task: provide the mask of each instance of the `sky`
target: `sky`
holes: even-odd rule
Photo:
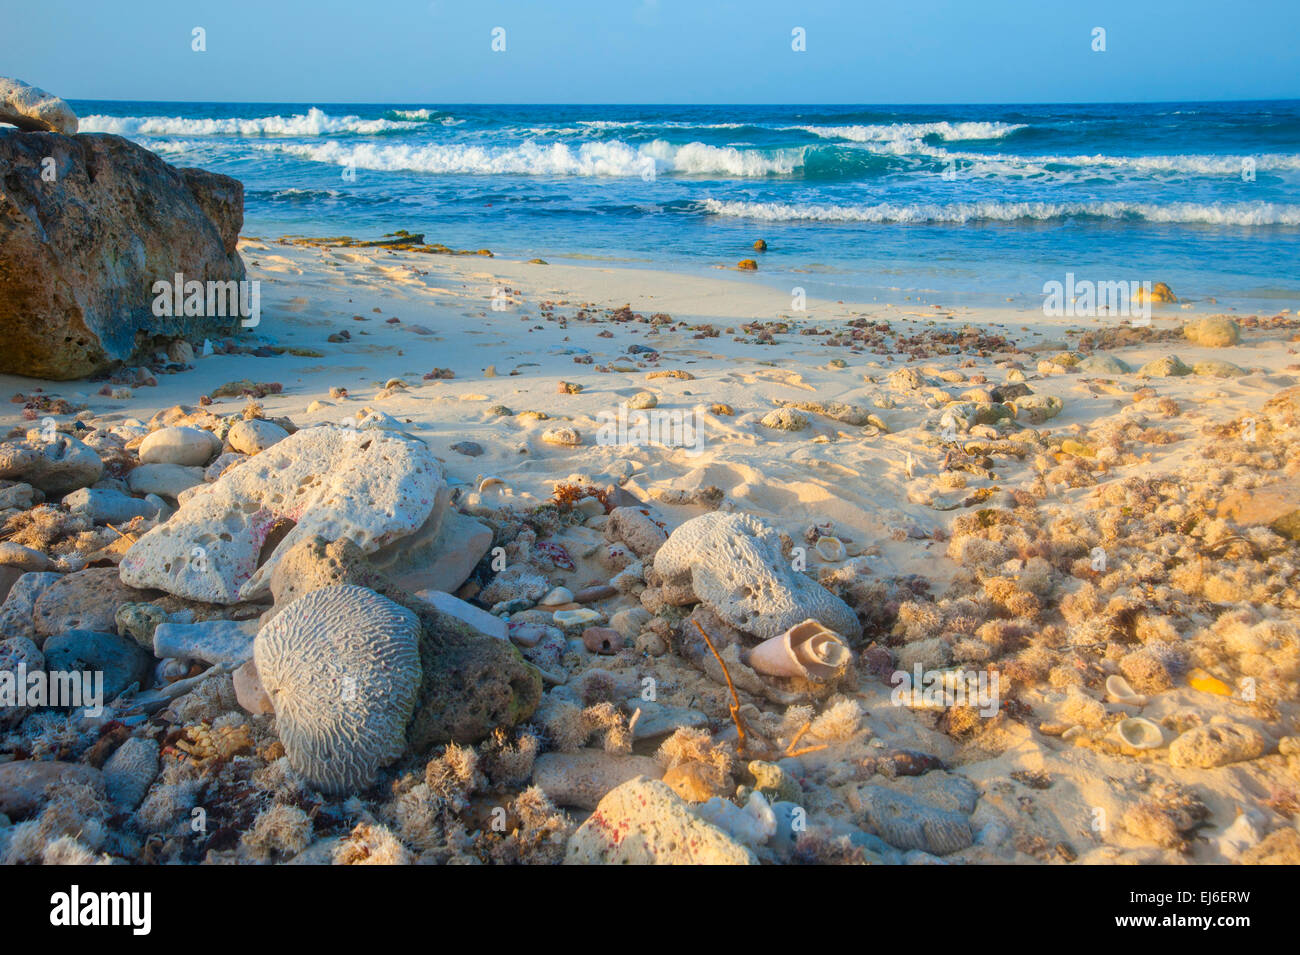
[[[0,0],[0,74],[16,77],[68,99],[310,103],[848,103],[885,104],[1175,101],[1300,98],[1300,0],[802,0],[312,0]],[[194,28],[205,32],[206,51],[192,50]],[[794,29],[802,28],[806,50],[792,50]],[[504,29],[504,51],[493,51],[494,29]],[[1094,51],[1096,27],[1105,30],[1105,51]]]

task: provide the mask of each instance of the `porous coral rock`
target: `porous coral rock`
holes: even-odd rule
[[[564,864],[757,864],[753,853],[715,826],[701,819],[667,786],[658,780],[636,779],[623,784],[605,795],[591,816],[569,837]]]
[[[395,433],[319,427],[299,431],[219,478],[190,497],[170,520],[150,531],[132,546],[120,563],[121,580],[136,587],[153,587],[193,599],[227,604],[264,595],[279,559],[298,541],[319,535],[331,541],[346,537],[367,553],[425,526],[445,484],[442,468],[422,442]],[[291,527],[265,558],[261,553],[273,533]]]
[[[710,607],[726,623],[761,638],[773,637],[809,617],[849,639],[861,636],[861,627],[854,610],[819,584],[793,570],[783,555],[780,536],[769,524],[751,515],[714,512],[689,520],[676,529],[655,556],[655,569],[667,585],[688,585],[698,600]]]

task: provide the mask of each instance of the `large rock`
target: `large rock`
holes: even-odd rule
[[[395,554],[391,564],[380,567],[398,586],[410,591],[436,590],[452,593],[464,583],[490,548],[493,537],[492,529],[470,517],[451,510],[446,512],[437,535],[428,547]],[[382,566],[382,554],[371,560]]]
[[[116,612],[123,604],[140,601],[141,594],[123,584],[113,567],[91,567],[59,577],[43,590],[34,603],[32,617],[37,633],[46,636],[70,630],[91,630],[116,632]]]
[[[1205,347],[1226,347],[1238,344],[1240,340],[1240,326],[1230,317],[1222,315],[1204,317],[1188,323],[1183,328],[1184,337],[1191,343]]]
[[[645,864],[744,865],[758,863],[753,853],[720,829],[698,817],[667,785],[658,780],[634,779],[615,788],[602,799],[593,813],[571,836],[566,849],[565,864]]]
[[[61,133],[70,136],[76,134],[79,125],[78,118],[65,101],[54,95],[17,79],[0,77],[0,123],[12,124],[21,130],[31,132],[43,131]]]
[[[112,633],[83,630],[72,630],[46,640],[43,649],[46,669],[51,672],[76,673],[102,675],[103,699],[97,702],[107,703],[122,693],[133,683],[147,685],[153,666],[153,657],[132,640]],[[84,682],[85,693],[93,692],[94,682]]]
[[[259,597],[268,591],[273,570],[295,543],[318,535],[330,541],[348,538],[368,554],[423,527],[446,489],[442,468],[423,443],[396,433],[319,427],[298,431],[188,496],[172,519],[146,533],[124,556],[120,565],[121,580],[133,586],[153,587],[190,599],[227,604]]]
[[[239,328],[239,315],[154,315],[155,281],[173,282],[178,273],[186,283],[244,281],[246,270],[235,248],[243,216],[243,186],[227,176],[172,167],[155,154],[121,137],[105,134],[24,133],[0,130],[0,167],[10,171],[0,181],[0,323],[7,331],[6,347],[0,353],[0,371],[56,379],[86,376],[173,338],[199,339],[229,335]]]
[[[654,567],[669,589],[692,594],[731,626],[761,638],[775,637],[794,625],[811,618],[847,637],[855,638],[861,634],[861,625],[852,609],[820,584],[795,570],[782,553],[780,537],[773,527],[751,515],[714,512],[689,520],[677,528],[654,557]]]
[[[222,443],[212,432],[197,428],[181,426],[159,428],[145,437],[138,449],[138,456],[141,464],[154,464],[161,463],[188,466],[204,466],[221,451]]]
[[[28,432],[25,440],[0,443],[0,478],[21,480],[51,496],[57,496],[94,484],[102,476],[104,465],[98,454],[91,448],[75,438],[62,434],[56,434],[51,441],[42,438],[38,430]],[[0,315],[4,307],[3,294],[0,294]]]

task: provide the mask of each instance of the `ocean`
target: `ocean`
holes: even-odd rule
[[[246,234],[272,238],[284,234],[377,236],[399,229],[425,233],[428,241],[516,257],[704,272],[756,257],[761,271],[747,278],[837,299],[1029,306],[1042,302],[1044,282],[1077,279],[1168,282],[1182,298],[1264,313],[1300,306],[1300,101],[1216,103],[982,106],[559,106],[260,104],[72,101],[84,131],[126,135],[176,165],[199,165],[241,179],[246,189]],[[751,251],[759,237],[769,243],[766,254]]]

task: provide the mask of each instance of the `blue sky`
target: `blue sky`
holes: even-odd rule
[[[1067,102],[1279,98],[1300,98],[1300,0],[867,0],[808,2],[677,0],[237,0],[0,0],[0,70],[68,98],[291,102],[498,103],[864,103]],[[205,28],[207,52],[191,51],[191,30]],[[491,51],[493,27],[505,28],[506,52]],[[1106,53],[1091,50],[1094,27],[1106,29]],[[791,30],[806,30],[806,52],[791,50]]]

